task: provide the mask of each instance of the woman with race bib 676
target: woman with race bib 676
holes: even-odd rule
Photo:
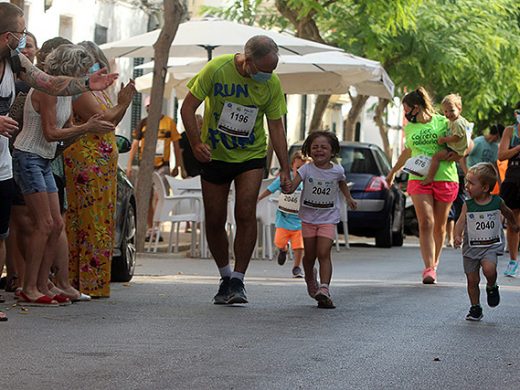
[[[436,272],[445,236],[445,227],[450,208],[457,195],[459,185],[456,167],[454,161],[441,161],[433,182],[426,185],[421,184],[424,178],[419,175],[410,174],[407,190],[412,199],[417,216],[419,227],[419,237],[421,253],[425,267],[422,274],[422,280],[424,284],[432,284],[437,282]],[[445,146],[437,144],[438,138],[446,136],[448,129],[448,120],[435,112],[430,97],[424,88],[421,87],[405,95],[403,99],[403,107],[408,123],[404,129],[406,138],[405,148],[387,177],[387,181],[389,185],[393,182],[396,172],[405,167],[424,166],[426,161],[425,172],[428,172],[428,161],[431,161],[431,157]]]

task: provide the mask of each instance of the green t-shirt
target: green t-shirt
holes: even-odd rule
[[[448,120],[442,115],[435,114],[430,122],[426,123],[408,123],[404,129],[406,139],[405,146],[410,149],[412,153],[412,157],[423,155],[431,157],[445,147],[437,143],[438,137],[446,136],[448,128]],[[458,177],[455,163],[448,161],[440,161],[439,167],[433,181],[441,181],[458,182]],[[423,180],[424,178],[410,174],[409,180]]]
[[[202,141],[210,146],[212,159],[229,162],[241,162],[266,156],[267,146],[267,138],[264,126],[264,115],[271,120],[280,119],[287,111],[286,104],[278,76],[275,74],[265,83],[258,82],[243,76],[237,71],[234,61],[234,54],[220,56],[208,62],[205,66],[187,85],[191,93],[199,100],[205,100],[204,120],[201,132]],[[218,130],[218,123],[225,103],[233,103],[258,109],[253,130],[248,138],[228,135]]]

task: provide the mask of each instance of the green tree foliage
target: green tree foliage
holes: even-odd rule
[[[319,29],[320,35],[325,42],[342,48],[351,53],[381,62],[395,83],[398,96],[420,85],[425,86],[438,101],[447,93],[458,93],[463,97],[464,114],[481,131],[493,122],[500,121],[507,124],[512,119],[511,108],[520,98],[520,1],[511,0],[391,0],[276,0],[279,9],[282,4],[297,12],[301,21],[310,17]],[[275,13],[271,2],[255,0],[251,1],[236,1],[234,6],[221,11],[220,15],[250,23],[260,23],[267,27],[277,25],[280,29],[287,28],[288,22]]]
[[[393,1],[386,3],[375,1],[336,1],[322,13],[317,16],[317,25],[329,33],[324,35],[325,39],[355,54],[380,61],[396,83],[398,94],[422,84],[439,100],[446,94],[456,92],[463,97],[464,115],[476,123],[478,129],[483,130],[491,122],[500,121],[509,122],[512,104],[520,99],[520,69],[518,62],[520,51],[520,3],[513,0],[496,0],[484,2],[476,0],[424,0],[419,2]]]

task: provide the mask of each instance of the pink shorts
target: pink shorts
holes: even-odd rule
[[[321,237],[328,238],[334,240],[336,236],[336,224],[313,224],[302,222],[302,232],[303,238],[308,238]]]
[[[459,183],[455,182],[443,181],[435,181],[427,185],[423,185],[421,180],[408,180],[407,191],[409,195],[432,195],[434,200],[442,202],[449,203],[453,202],[456,198],[458,193]]]

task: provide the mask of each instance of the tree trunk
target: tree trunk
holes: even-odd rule
[[[322,119],[329,102],[331,95],[318,95],[315,105],[310,125],[310,132],[316,131],[318,130],[322,130]]]
[[[349,141],[355,141],[355,125],[364,106],[369,97],[365,95],[358,95],[355,97],[351,97],[351,103],[352,105],[350,109],[344,124],[344,140]]]
[[[276,0],[275,3],[280,14],[291,22],[296,30],[295,36],[317,42],[327,44],[321,36],[318,26],[313,18],[316,12],[312,10],[305,15],[300,14],[301,9],[296,9],[290,0]],[[330,98],[330,95],[319,95],[316,102],[310,126],[310,132],[321,129],[321,125],[322,119]]]
[[[164,0],[164,25],[158,38],[154,46],[154,66],[150,108],[147,120],[147,128],[142,159],[141,160],[136,189],[137,195],[137,252],[144,252],[145,237],[147,222],[148,207],[152,191],[152,181],[154,166],[154,158],[157,140],[157,136],[159,124],[162,113],[162,104],[165,80],[167,72],[167,63],[169,55],[169,50],[185,11],[179,0]]]
[[[391,101],[387,99],[379,98],[378,104],[375,111],[374,120],[379,129],[381,137],[383,143],[384,151],[391,162],[392,160],[392,150],[389,142],[388,135],[388,129],[384,120],[383,116],[386,108]]]

